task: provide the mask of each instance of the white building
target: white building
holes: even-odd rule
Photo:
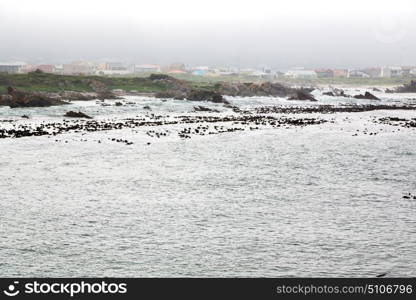
[[[390,78],[396,77],[400,77],[403,76],[403,71],[401,67],[383,67],[381,70],[381,77]]]
[[[161,68],[159,65],[147,64],[142,64],[140,65],[134,65],[133,70],[134,73],[150,73],[161,72]]]
[[[347,77],[350,78],[370,78],[370,75],[362,71],[358,70],[348,70],[348,72]]]
[[[285,73],[285,77],[294,78],[304,79],[308,79],[317,78],[317,74],[315,71],[311,70],[290,70]]]
[[[19,73],[21,70],[26,64],[27,63],[19,62],[14,62],[6,63],[8,62],[2,63],[0,61],[0,73]]]

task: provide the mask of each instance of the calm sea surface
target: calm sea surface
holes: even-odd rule
[[[392,276],[416,276],[416,200],[402,198],[408,193],[416,194],[416,129],[374,123],[375,119],[390,116],[416,118],[416,111],[371,111],[373,112],[306,115],[329,120],[324,124],[302,127],[270,128],[180,139],[177,134],[181,125],[156,127],[152,130],[169,132],[166,137],[157,138],[146,135],[147,128],[126,129],[87,133],[67,133],[53,137],[30,137],[0,140],[0,272],[2,276],[202,276],[372,276],[387,272]],[[0,128],[9,128],[15,124],[62,121],[64,111],[79,109],[99,119],[119,119],[146,114],[143,105],[150,105],[153,113],[161,115],[195,115],[191,109],[196,103],[135,97],[129,97],[125,106],[100,106],[93,101],[76,103],[68,107],[55,107],[43,109],[12,109],[0,107]],[[243,108],[265,105],[306,105],[301,103],[269,98],[229,98],[233,103]],[[386,103],[412,102],[407,95],[381,95]],[[358,101],[321,97],[316,105]],[[202,105],[220,109],[222,115],[234,114],[220,105],[206,103]],[[110,138],[122,138],[134,142],[132,146],[115,142]],[[22,114],[30,114],[30,120],[20,120]],[[367,130],[378,135],[363,134]]]

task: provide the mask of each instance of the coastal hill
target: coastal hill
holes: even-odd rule
[[[143,93],[160,98],[171,98],[195,101],[208,101],[229,104],[222,96],[271,96],[286,97],[291,100],[316,101],[308,89],[289,87],[280,83],[272,82],[262,82],[258,83],[250,82],[199,82],[180,79],[164,74],[152,74],[147,77],[113,77],[62,75],[50,74],[37,71],[26,74],[0,74],[0,105],[7,105],[11,107],[60,105],[72,100],[116,99],[121,95],[138,95]]]

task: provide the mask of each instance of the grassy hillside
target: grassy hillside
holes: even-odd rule
[[[0,93],[4,93],[7,87],[11,86],[24,91],[33,91],[56,92],[67,90],[68,91],[90,92],[92,89],[89,83],[92,79],[103,83],[110,89],[122,89],[128,91],[134,90],[140,92],[162,92],[168,90],[164,83],[148,79],[149,74],[143,74],[139,76],[108,77],[102,76],[62,75],[51,74],[39,72],[32,72],[27,74],[10,74],[0,73]],[[362,85],[367,86],[387,85],[396,86],[409,82],[411,78],[398,78],[394,79],[386,78],[363,79],[341,78],[303,79],[294,79],[280,78],[272,81],[278,81],[288,85],[304,85],[308,86],[337,84],[358,86]],[[187,81],[189,85],[198,88],[213,89],[216,82],[260,82],[269,80],[251,76],[239,76],[235,75],[231,76],[205,77],[186,74],[173,75],[173,77]]]
[[[166,90],[166,86],[160,83],[149,80],[147,78],[133,77],[111,77],[89,76],[63,75],[59,75],[36,72],[32,72],[27,74],[5,74],[0,73],[0,91],[5,93],[7,86],[12,86],[20,90],[27,91],[57,92],[66,90],[84,92],[89,92],[93,91],[89,83],[92,79],[103,83],[110,89],[136,90],[140,92],[157,92]]]

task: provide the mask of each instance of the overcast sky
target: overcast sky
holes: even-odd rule
[[[282,0],[251,0],[169,0],[115,0],[0,0],[0,61],[20,60],[38,62],[66,62],[72,60],[116,61],[166,64],[179,61],[189,65],[244,66],[256,67],[267,66],[275,68],[306,67],[363,67],[377,65],[416,65],[416,0]]]

